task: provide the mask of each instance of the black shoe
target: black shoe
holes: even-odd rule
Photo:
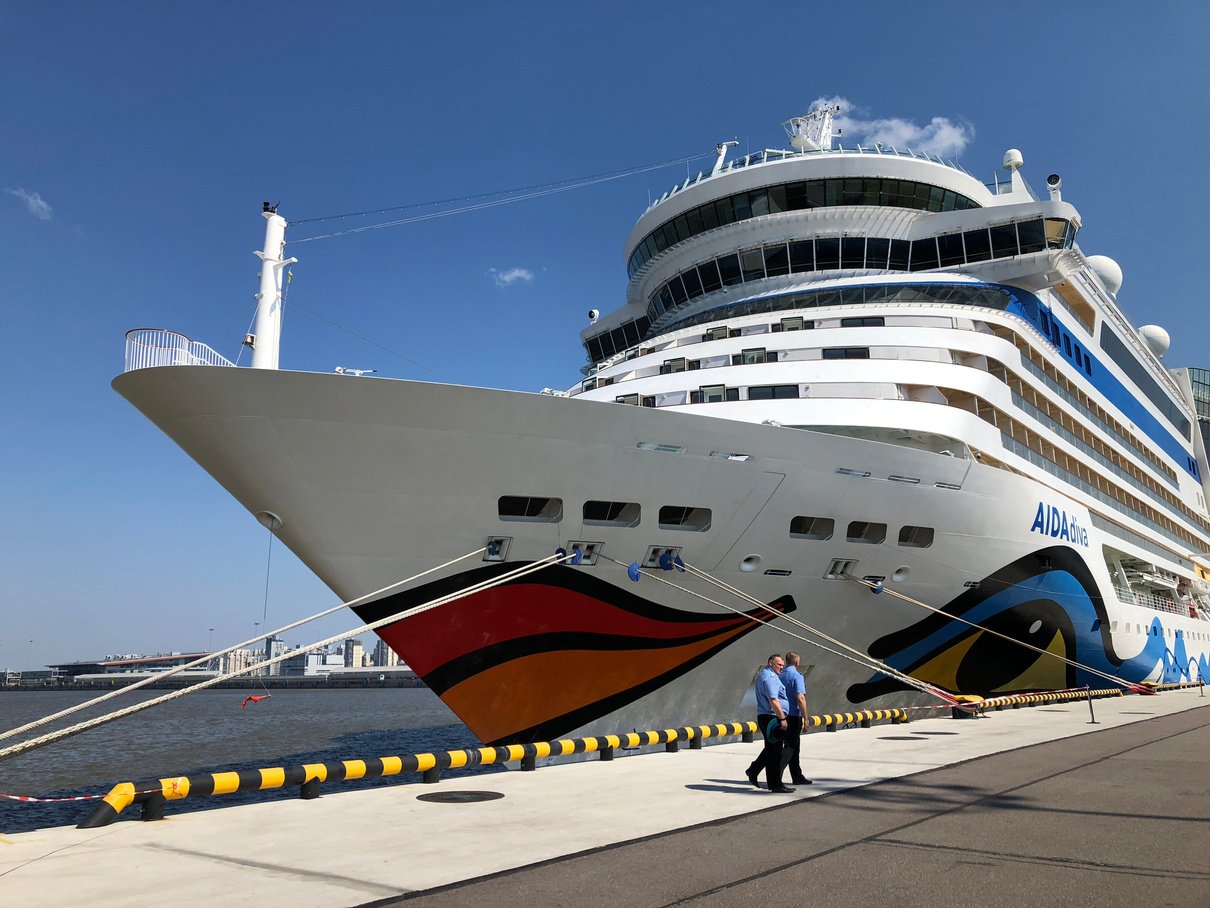
[[[759,776],[759,769],[755,773],[751,770],[746,770],[746,776],[750,783],[755,787],[760,789]]]
[[[813,780],[805,778],[796,778],[791,781],[797,785],[809,785],[813,784]]]
[[[771,793],[793,793],[796,789],[783,785],[769,789]]]

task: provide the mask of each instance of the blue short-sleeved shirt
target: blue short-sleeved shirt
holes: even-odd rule
[[[788,715],[795,716],[801,716],[797,698],[798,694],[805,694],[805,682],[803,677],[796,667],[787,664],[779,678],[784,687],[789,703]]]
[[[776,672],[771,667],[767,666],[759,672],[755,683],[756,703],[758,715],[775,715],[770,700],[775,699],[780,701],[784,714],[788,714],[788,702],[785,688]]]

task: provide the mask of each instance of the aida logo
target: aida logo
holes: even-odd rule
[[[1038,505],[1031,531],[1053,538],[1068,541],[1086,547],[1090,546],[1087,530],[1072,516],[1055,506],[1048,506],[1041,502]]]

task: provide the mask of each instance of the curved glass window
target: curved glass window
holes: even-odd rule
[[[874,237],[828,237],[773,243],[708,260],[679,273],[656,289],[649,298],[647,316],[651,323],[702,295],[726,286],[778,276],[827,270],[872,270],[919,271],[958,266],[998,258],[1043,251],[1048,248],[1069,248],[1075,237],[1075,227],[1065,220],[1034,218],[1002,225],[911,241]]]
[[[791,182],[750,190],[708,202],[672,219],[649,233],[635,248],[628,261],[628,276],[632,277],[646,262],[672,245],[716,227],[773,213],[837,206],[876,206],[897,207],[938,212],[979,208],[979,204],[970,198],[942,188],[912,181],[881,178],[835,178]]]

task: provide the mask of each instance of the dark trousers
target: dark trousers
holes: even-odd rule
[[[785,768],[789,767],[791,780],[797,782],[805,778],[800,763],[801,732],[805,719],[801,716],[788,716],[785,742],[784,742],[781,767],[784,773]]]
[[[782,739],[771,740],[767,733],[771,721],[775,729],[779,729],[776,717],[771,714],[758,714],[757,719],[758,728],[764,738],[764,746],[760,754],[747,770],[749,775],[758,775],[763,770],[765,774],[767,786],[771,789],[781,786],[783,751],[783,743]]]

